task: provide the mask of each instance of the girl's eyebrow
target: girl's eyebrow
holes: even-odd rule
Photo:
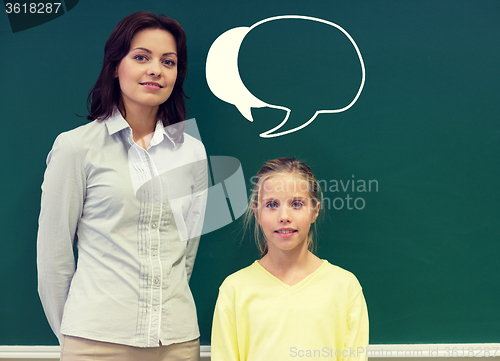
[[[148,54],[152,54],[152,53],[149,49],[141,47],[137,47],[137,48],[132,49],[132,51],[139,50],[141,50],[147,52]],[[177,56],[178,55],[174,52],[168,52],[163,54],[162,55],[162,56],[173,55]]]

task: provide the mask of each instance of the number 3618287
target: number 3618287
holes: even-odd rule
[[[37,14],[48,13],[46,14],[54,13],[58,13],[61,3],[45,3],[42,2],[38,3],[5,3],[7,14],[13,13],[17,14],[22,13],[27,14],[29,13],[34,14],[39,13]]]

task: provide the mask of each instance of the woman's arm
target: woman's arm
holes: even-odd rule
[[[193,169],[194,167],[196,173],[195,178],[195,183],[192,192],[192,201],[185,220],[188,233],[188,237],[186,253],[186,263],[187,279],[189,280],[192,273],[200,238],[202,231],[208,192],[208,166],[205,154],[205,159],[200,160],[195,163]]]
[[[77,152],[71,136],[64,132],[56,140],[52,149],[47,158],[47,166],[42,187],[41,210],[40,214],[37,247],[38,290],[46,316],[53,331],[60,341],[62,340],[61,325],[64,307],[68,294],[70,285],[75,269],[75,262],[73,250],[73,243],[75,236],[78,222],[82,212],[85,195],[85,177],[81,155]]]

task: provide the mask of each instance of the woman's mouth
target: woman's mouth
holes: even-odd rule
[[[140,83],[142,86],[148,89],[153,90],[158,90],[162,88],[163,88],[160,84],[153,82],[146,82],[144,83]]]

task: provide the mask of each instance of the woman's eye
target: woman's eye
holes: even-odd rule
[[[172,60],[164,60],[163,63],[168,66],[171,67],[175,66],[177,64]]]
[[[134,56],[134,59],[139,61],[143,61],[147,59],[145,56],[141,55],[138,55]]]

